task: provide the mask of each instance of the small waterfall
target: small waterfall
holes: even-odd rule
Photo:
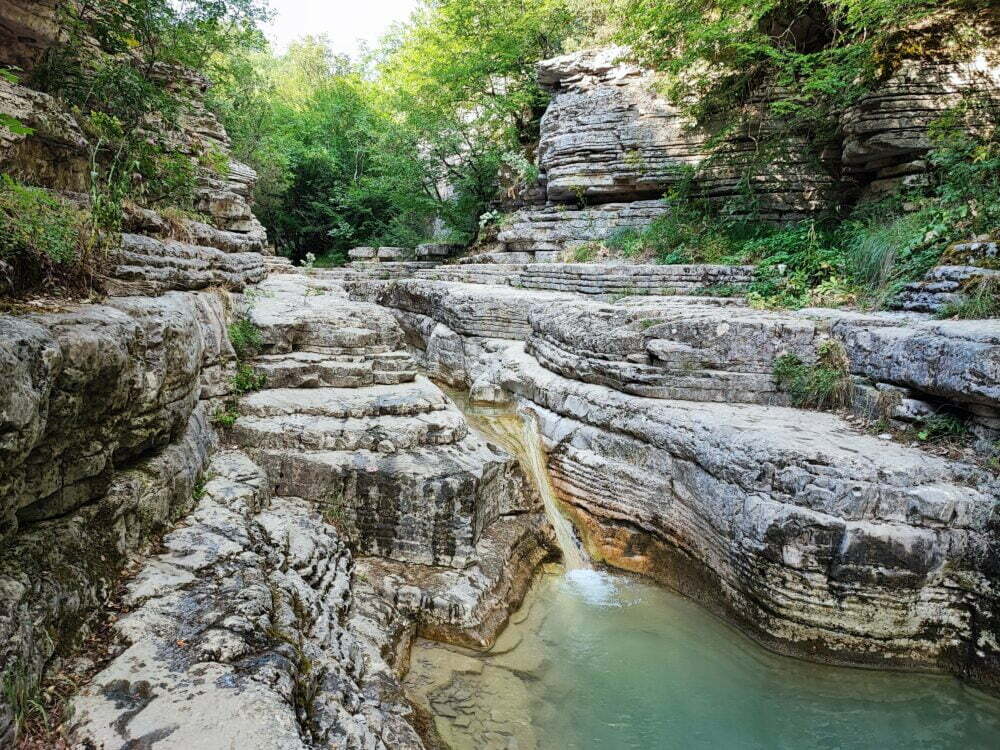
[[[549,474],[541,437],[536,420],[529,414],[519,415],[511,410],[472,407],[466,398],[462,398],[452,392],[452,397],[463,411],[470,423],[489,440],[502,446],[514,455],[542,498],[545,511],[554,529],[557,543],[562,553],[564,565],[568,571],[591,569],[590,564],[578,540],[571,522],[561,511]]]

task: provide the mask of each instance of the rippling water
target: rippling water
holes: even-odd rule
[[[809,750],[815,748],[983,749],[1000,747],[1000,704],[948,678],[825,667],[771,654],[686,599],[638,581],[591,570],[551,571],[541,578],[491,653],[478,654],[428,643],[417,644],[407,682],[413,696],[432,709],[440,734],[456,750],[499,748],[570,750],[744,748]]]

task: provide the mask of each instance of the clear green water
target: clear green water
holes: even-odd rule
[[[935,749],[1000,748],[1000,704],[948,678],[826,667],[771,654],[682,597],[632,579],[581,569],[565,575],[561,571],[543,576],[493,650],[483,655],[427,643],[415,646],[408,684],[411,694],[436,714],[436,727],[455,750],[498,748],[569,750],[743,748],[812,750],[820,748]]]

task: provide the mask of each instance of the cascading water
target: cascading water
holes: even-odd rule
[[[471,406],[465,403],[460,403],[470,423],[489,440],[500,445],[517,457],[522,468],[541,496],[546,514],[554,529],[556,540],[563,557],[563,563],[567,571],[587,570],[591,567],[571,523],[562,512],[548,471],[541,437],[536,420],[529,414],[520,415],[507,410]]]
[[[548,567],[493,648],[483,654],[420,640],[414,645],[405,684],[410,698],[434,715],[434,725],[450,750],[650,750],[667,746],[690,749],[817,750],[822,748],[902,750],[920,746],[937,750],[994,748],[1000,732],[1000,704],[952,679],[830,667],[778,656],[767,652],[689,600],[635,579],[593,569],[580,547],[571,523],[561,512],[548,473],[537,422],[504,409],[471,407],[462,394],[452,394],[473,427],[515,455],[541,495],[564,555],[566,569]]]

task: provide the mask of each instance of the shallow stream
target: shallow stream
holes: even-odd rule
[[[422,641],[415,645],[406,684],[411,697],[431,711],[443,740],[454,750],[539,750],[768,749],[984,750],[1000,748],[1000,702],[960,685],[954,678],[839,668],[808,663],[769,652],[690,601],[669,591],[632,578],[591,569],[585,564],[547,567],[492,650],[484,654]],[[531,460],[539,446],[517,445],[518,423],[498,411],[471,409],[456,399],[485,435],[517,452],[527,472],[544,484]],[[571,545],[562,528],[560,543]],[[558,512],[547,499],[548,513]]]

